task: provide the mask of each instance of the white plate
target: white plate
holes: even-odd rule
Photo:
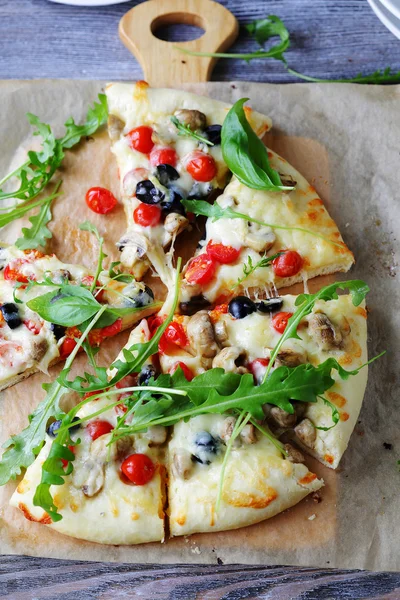
[[[88,7],[103,6],[124,3],[130,0],[49,0],[49,1],[57,3],[72,5],[77,6],[84,6]]]
[[[381,0],[382,5],[388,9],[393,15],[399,19],[400,19],[400,0]]]
[[[369,3],[372,9],[380,20],[396,37],[400,39],[400,19],[396,18],[379,0],[368,0]]]

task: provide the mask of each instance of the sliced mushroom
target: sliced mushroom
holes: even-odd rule
[[[202,365],[206,368],[210,368],[212,363],[212,359],[218,354],[219,348],[215,340],[214,331],[208,312],[206,310],[202,310],[191,317],[187,326],[187,334],[192,348],[203,358],[208,359],[208,365]]]
[[[34,342],[32,352],[32,357],[35,362],[40,362],[47,352],[48,350],[48,341],[45,339],[41,339],[40,341]]]
[[[274,365],[275,367],[284,366],[291,367],[295,367],[308,361],[305,352],[300,353],[289,349],[283,350],[279,352],[276,358]]]
[[[228,442],[232,435],[236,422],[236,418],[232,416],[228,416],[230,417],[225,418],[221,425],[220,436],[222,440],[226,443]]]
[[[174,112],[174,116],[182,123],[189,126],[193,131],[205,129],[206,125],[206,115],[198,110],[192,109],[180,109]]]
[[[240,437],[245,444],[252,444],[256,442],[257,442],[256,430],[255,429],[254,425],[250,423],[249,423],[245,425],[240,433]]]
[[[281,180],[282,185],[286,187],[295,187],[297,183],[297,181],[291,176],[292,175],[279,173]]]
[[[159,445],[163,444],[166,440],[167,436],[167,428],[161,425],[155,425],[148,428],[144,436],[146,438],[150,441],[152,445]]]
[[[72,482],[75,487],[82,490],[85,496],[89,497],[93,497],[103,488],[105,479],[105,468],[109,452],[107,444],[109,440],[109,435],[105,435],[98,438],[91,443],[88,457],[79,466],[79,468],[74,469],[72,476]],[[116,451],[114,447],[113,453],[114,455]],[[114,459],[114,456],[110,457],[110,459]]]
[[[128,456],[132,453],[134,446],[134,436],[125,436],[125,437],[118,439],[115,444],[115,456],[116,460],[121,461],[121,462]]]
[[[163,240],[163,246],[167,245],[188,226],[189,222],[187,218],[180,214],[173,212],[167,215],[164,222],[164,228],[165,232]]]
[[[128,230],[122,238],[116,244],[121,253],[121,261],[126,267],[130,268],[134,267],[138,269],[136,276],[138,277],[147,270],[149,263],[146,257],[149,246],[149,242],[146,237],[135,231],[130,231]]]
[[[321,313],[316,313],[310,316],[309,321],[309,328],[310,334],[315,340],[317,344],[321,349],[326,351],[331,350],[340,346],[343,340],[343,337],[338,327],[332,323],[325,313],[319,312]]]
[[[287,454],[287,458],[290,462],[295,463],[304,463],[305,459],[303,454],[296,448],[290,444],[289,445],[288,443],[284,445],[284,449],[286,450]]]
[[[217,321],[214,325],[214,331],[215,337],[218,343],[222,344],[228,340],[228,334],[226,325],[225,321]]]
[[[281,427],[294,427],[297,421],[297,416],[295,412],[291,414],[277,406],[273,406],[270,411],[270,418],[277,424]]]
[[[271,228],[266,226],[261,226],[257,224],[253,223],[249,223],[248,226],[247,231],[243,237],[243,241],[246,246],[258,252],[266,252],[272,247],[276,240],[275,234]]]
[[[314,446],[316,438],[316,430],[314,426],[308,418],[304,418],[294,429],[296,435],[303,444],[307,447],[312,449]]]
[[[246,352],[238,347],[234,346],[230,346],[220,351],[215,357],[212,363],[212,368],[223,368],[225,372],[229,372],[243,374],[249,371],[242,365],[246,358]]]
[[[112,141],[117,141],[120,137],[125,126],[125,123],[118,117],[116,115],[110,114],[108,118],[108,130],[109,136]]]
[[[65,283],[70,280],[71,280],[71,274],[68,270],[64,269],[57,269],[51,273],[51,279],[53,283],[57,285],[61,285]]]
[[[191,458],[191,454],[186,450],[179,447],[173,454],[172,465],[172,471],[174,475],[179,478],[184,480],[188,479],[190,475],[193,468],[193,463]]]

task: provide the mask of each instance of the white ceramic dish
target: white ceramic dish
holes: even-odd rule
[[[129,0],[49,0],[49,1],[62,4],[66,4],[76,6],[94,7],[99,6],[103,6],[123,3]]]
[[[400,39],[400,20],[392,13],[378,0],[368,0],[369,4],[376,15],[380,20],[396,37]]]
[[[389,10],[396,18],[400,19],[400,0],[381,0],[381,4]]]

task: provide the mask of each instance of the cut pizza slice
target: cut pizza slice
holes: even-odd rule
[[[94,282],[94,275],[90,270],[82,266],[62,263],[55,255],[46,255],[36,250],[20,250],[14,246],[5,246],[0,249],[0,390],[18,382],[39,370],[46,372],[49,366],[67,357],[76,345],[75,339],[82,335],[76,326],[64,327],[41,318],[27,303],[33,299],[55,290],[64,284],[82,286],[88,291]],[[123,315],[110,325],[92,331],[89,340],[92,345],[98,345],[105,339],[130,327],[144,316],[151,314],[159,307],[150,288],[142,283],[121,281],[119,277],[113,279],[105,272],[100,272],[93,292],[95,299],[102,303],[106,303],[115,308],[124,308]]]
[[[151,264],[166,285],[171,286],[172,271],[162,248],[168,247],[183,230],[191,226],[195,217],[185,210],[181,199],[199,198],[208,199],[213,191],[223,189],[227,183],[229,171],[223,160],[221,146],[221,127],[230,108],[227,104],[180,90],[150,88],[147,83],[141,81],[134,84],[111,83],[106,88],[109,113],[109,133],[112,144],[112,151],[116,157],[121,185],[121,194],[127,216],[128,230],[118,244],[121,251],[121,261],[140,279]],[[272,127],[270,119],[246,107],[246,117],[257,135],[261,136]]]
[[[48,513],[34,503],[34,496],[42,477],[42,466],[49,453],[60,422],[52,422],[47,431],[45,444],[35,461],[29,468],[10,500],[10,504],[20,509],[26,518],[32,521],[50,526],[54,530],[72,537],[104,544],[127,545],[164,540],[165,468],[163,464],[163,444],[166,438],[166,429],[161,428],[125,438],[109,446],[111,432],[117,424],[120,408],[114,405],[98,417],[89,419],[71,429],[71,438],[80,441],[70,448],[75,455],[73,474],[64,476],[64,485],[53,485],[49,489],[61,520],[53,521]],[[101,398],[83,406],[76,416],[82,419],[107,407],[111,399]]]
[[[187,303],[194,298],[192,311],[201,304],[221,302],[243,291],[253,294],[263,292],[274,286],[281,288],[320,275],[348,271],[354,262],[354,256],[342,240],[340,233],[314,188],[285,160],[269,150],[270,165],[281,174],[281,179],[296,185],[292,191],[274,192],[250,189],[234,177],[212,207],[201,200],[185,203],[188,210],[208,216],[205,239],[201,241],[195,257],[186,264],[182,300],[188,311]]]

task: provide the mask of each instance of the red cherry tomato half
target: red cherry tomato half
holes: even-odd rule
[[[194,152],[189,160],[186,164],[186,168],[189,173],[196,181],[205,182],[211,181],[215,177],[217,173],[217,168],[214,160],[212,156],[205,154],[201,152]]]
[[[264,375],[266,369],[270,361],[270,358],[257,358],[249,363],[248,366],[249,371],[251,372],[256,382],[256,383],[261,381]]]
[[[133,374],[130,374],[126,376],[121,380],[114,385],[118,389],[135,386],[137,382],[137,375]]]
[[[93,441],[102,436],[111,432],[114,428],[112,424],[107,421],[101,420],[96,420],[89,422],[86,428]]]
[[[187,269],[185,275],[187,282],[193,284],[197,283],[200,284],[206,284],[210,282],[213,278],[215,273],[215,263],[211,257],[207,253],[203,253],[190,261]]]
[[[150,316],[147,321],[150,333],[150,337],[152,338],[160,326],[161,326],[165,319],[165,317],[159,316]]]
[[[38,335],[40,333],[41,327],[40,325],[30,320],[26,320],[23,322],[29,331],[31,331],[34,335]]]
[[[237,249],[233,247],[224,245],[220,243],[213,244],[211,240],[207,245],[207,249],[206,251],[209,256],[217,262],[223,264],[231,264],[237,260],[241,252],[241,248]]]
[[[293,313],[287,312],[278,312],[272,319],[272,325],[277,332],[282,334],[285,330],[288,322]]]
[[[191,369],[184,363],[179,361],[179,362],[174,363],[174,365],[170,368],[169,373],[169,374],[173,375],[178,368],[179,366],[182,370],[184,375],[187,380],[187,381],[191,381],[194,377],[194,375]]]
[[[171,345],[176,346],[183,348],[188,346],[189,342],[184,329],[182,325],[176,322],[171,322],[167,327],[160,339],[159,344],[159,352],[163,354],[167,353],[169,348]]]
[[[140,126],[130,131],[127,135],[129,146],[133,149],[144,154],[149,154],[154,146],[152,139],[153,128],[146,126]]]
[[[161,209],[156,205],[151,205],[143,203],[140,203],[138,207],[134,210],[133,215],[135,223],[144,227],[151,226],[155,226],[159,224],[161,219]]]
[[[66,338],[62,343],[59,349],[61,359],[66,359],[72,352],[76,346],[77,345],[76,341],[72,338]]]
[[[111,337],[117,335],[122,329],[122,318],[119,318],[112,324],[101,329],[101,333],[104,338],[109,337]]]
[[[275,275],[283,278],[286,277],[290,277],[296,275],[301,269],[303,265],[303,260],[301,256],[295,251],[291,250],[286,250],[279,256],[272,261],[272,264]]]
[[[163,147],[165,148],[159,147],[157,148],[153,148],[150,155],[150,164],[155,167],[161,164],[167,164],[175,167],[178,161],[178,157],[176,152],[173,148]]]
[[[118,203],[116,199],[112,193],[105,188],[101,187],[93,187],[88,190],[85,197],[87,206],[94,212],[100,214],[107,214],[115,208]]]
[[[64,459],[61,459],[62,464],[65,469],[68,465],[68,460]],[[71,452],[75,453],[75,446],[70,445],[68,448]]]
[[[17,268],[11,268],[10,265],[7,265],[4,270],[4,279],[10,281],[16,281],[22,283],[28,283],[28,277],[21,273],[19,271]],[[18,264],[22,264],[21,262]]]
[[[128,409],[127,406],[122,403],[118,404],[113,408],[118,416],[122,416],[126,413]]]
[[[155,466],[152,460],[147,455],[138,453],[129,456],[124,460],[121,466],[121,471],[129,481],[136,485],[144,485],[150,481],[153,477],[155,472]]]
[[[83,398],[84,400],[99,394],[103,392],[100,390],[98,391],[94,391],[85,393]],[[104,391],[106,391],[105,389]]]

